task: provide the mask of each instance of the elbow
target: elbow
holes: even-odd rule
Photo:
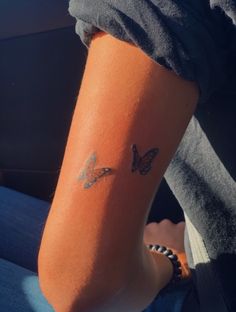
[[[62,286],[62,281],[60,281],[60,287],[58,287],[58,283],[53,283],[46,278],[41,275],[39,279],[39,284],[42,292],[48,302],[52,307],[55,312],[96,312],[100,311],[107,312],[102,308],[105,306],[112,300],[114,296],[111,296],[111,292],[106,288],[102,286],[95,290],[90,286],[86,289],[80,289],[80,287],[72,288],[66,288]]]
[[[72,309],[73,305],[74,299],[72,295],[72,285],[68,285],[67,280],[65,277],[64,270],[60,271],[57,264],[53,258],[48,257],[40,250],[38,258],[38,271],[39,285],[42,293],[47,301],[53,308],[54,312],[70,312],[75,311]],[[77,290],[78,288],[78,294],[80,288],[78,284]],[[86,312],[88,311],[84,310]]]
[[[55,312],[76,312],[80,311],[87,312],[91,312],[92,310],[90,299],[91,295],[89,290],[89,286],[85,288],[82,284],[78,279],[76,284],[75,278],[69,277],[69,273],[65,274],[64,270],[60,271],[57,265],[53,265],[46,262],[39,256],[38,263],[38,269],[39,285],[42,292],[44,296],[47,301],[52,307]]]
[[[44,258],[40,255],[38,259],[38,270],[39,286],[41,290],[42,293],[49,304],[53,307],[54,311],[59,312],[66,312],[70,311],[69,308],[68,308],[70,304],[62,294],[60,299],[59,295],[60,291],[58,282],[62,284],[62,281],[59,281],[54,268],[52,269],[50,265],[45,260],[44,262]],[[63,304],[61,304],[61,300],[65,300]]]
[[[62,280],[55,277],[51,273],[50,275],[44,272],[39,272],[39,285],[42,292],[47,301],[52,307],[55,312],[79,312],[77,311],[86,312],[90,312],[94,311],[93,299],[89,290],[81,290],[79,285],[75,288],[71,286],[69,287],[65,287]]]
[[[112,300],[115,295],[123,288],[124,284],[120,287],[115,287],[115,276],[109,276],[104,272],[97,275],[93,274],[90,278],[81,275],[80,278],[70,271],[62,270],[56,265],[49,264],[41,254],[39,254],[38,262],[39,274],[39,284],[42,292],[48,302],[56,312],[93,312],[104,311],[102,307]],[[110,285],[114,284],[114,288]]]

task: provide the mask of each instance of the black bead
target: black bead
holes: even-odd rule
[[[177,275],[181,275],[182,271],[181,268],[179,268],[175,271]]]
[[[162,246],[161,245],[158,249],[158,252],[165,253],[163,252],[167,250],[167,248],[163,246]]]
[[[164,255],[169,256],[173,254],[173,252],[169,249],[168,249],[162,253],[164,253]]]
[[[171,254],[173,255],[168,256],[171,260],[176,261],[178,259],[176,255],[175,254]]]
[[[175,283],[181,280],[182,272],[181,264],[178,260],[178,258],[176,254],[173,254],[173,250],[169,249],[164,246],[156,245],[150,245],[152,244],[146,246],[151,250],[155,250],[165,255],[171,262],[173,266],[173,275],[171,280],[170,283]]]

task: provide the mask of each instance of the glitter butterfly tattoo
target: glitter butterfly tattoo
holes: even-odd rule
[[[145,175],[151,170],[152,166],[152,162],[159,152],[159,150],[160,149],[156,148],[151,149],[144,154],[145,155],[141,157],[138,152],[136,144],[134,144],[131,146],[133,153],[133,158],[132,167],[131,171],[134,172],[138,170],[141,175]]]
[[[96,163],[96,155],[94,152],[87,161],[85,169],[84,169],[79,177],[79,180],[86,180],[84,184],[84,188],[87,189],[94,185],[99,179],[106,175],[110,174],[112,170],[111,168],[100,168],[96,169],[94,168]]]

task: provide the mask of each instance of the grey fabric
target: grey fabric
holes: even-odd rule
[[[214,8],[218,7],[222,9],[225,13],[227,15],[231,18],[234,24],[236,24],[236,5],[235,0],[211,0],[210,3],[211,3],[211,7]]]
[[[234,236],[236,231],[236,201],[235,182],[225,168],[215,152],[196,118],[193,117],[188,127],[174,158],[166,172],[165,177],[169,184],[184,208],[188,216],[192,220],[198,220],[197,226],[200,233],[204,236],[212,258],[216,257],[218,252],[234,252],[236,249],[236,241],[232,244],[227,236]],[[222,238],[219,242],[219,232]]]
[[[231,41],[232,31],[232,27],[223,13],[216,9],[211,9],[209,1],[205,0],[147,0],[124,1],[110,0],[70,0],[70,5],[69,10],[71,15],[77,18],[76,30],[85,45],[89,46],[93,34],[100,30],[107,32],[122,40],[133,43],[138,46],[155,61],[173,70],[186,79],[193,80],[198,83],[201,93],[200,102],[204,102],[227,78],[225,68],[230,66],[228,62],[231,59],[229,47]]]
[[[201,250],[202,254],[206,251],[206,259],[202,258],[202,263],[194,263],[199,267],[196,267],[198,283],[202,284],[202,278],[207,271],[214,275],[219,285],[217,288],[213,289],[213,293],[217,294],[217,290],[222,293],[222,297],[229,311],[236,311],[235,290],[235,284],[236,270],[235,266],[236,252],[236,192],[235,181],[226,169],[214,150],[197,119],[193,117],[174,157],[166,172],[165,177],[173,192],[186,214],[200,234],[205,248]],[[215,288],[217,283],[209,283]],[[235,159],[235,152],[231,159]],[[198,291],[202,293],[201,286]]]
[[[195,269],[197,272],[197,283],[199,303],[199,307],[201,307],[201,312],[207,312],[212,310],[212,307],[214,307],[214,312],[227,312],[227,307],[226,307],[217,276],[214,273],[210,264],[210,259],[201,236],[192,223],[186,215],[185,218],[187,231],[190,239],[189,240]]]

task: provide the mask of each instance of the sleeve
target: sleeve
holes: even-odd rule
[[[85,45],[89,47],[92,36],[97,32],[101,30],[108,33],[121,40],[132,43],[139,47],[150,57],[156,62],[172,70],[177,74],[187,80],[194,81],[198,84],[200,92],[200,98],[199,102],[205,102],[210,96],[225,80],[225,70],[227,55],[227,41],[226,30],[223,24],[225,21],[223,14],[216,14],[211,8],[208,0],[97,0],[70,0],[69,10],[70,14],[76,18],[76,31]]]

